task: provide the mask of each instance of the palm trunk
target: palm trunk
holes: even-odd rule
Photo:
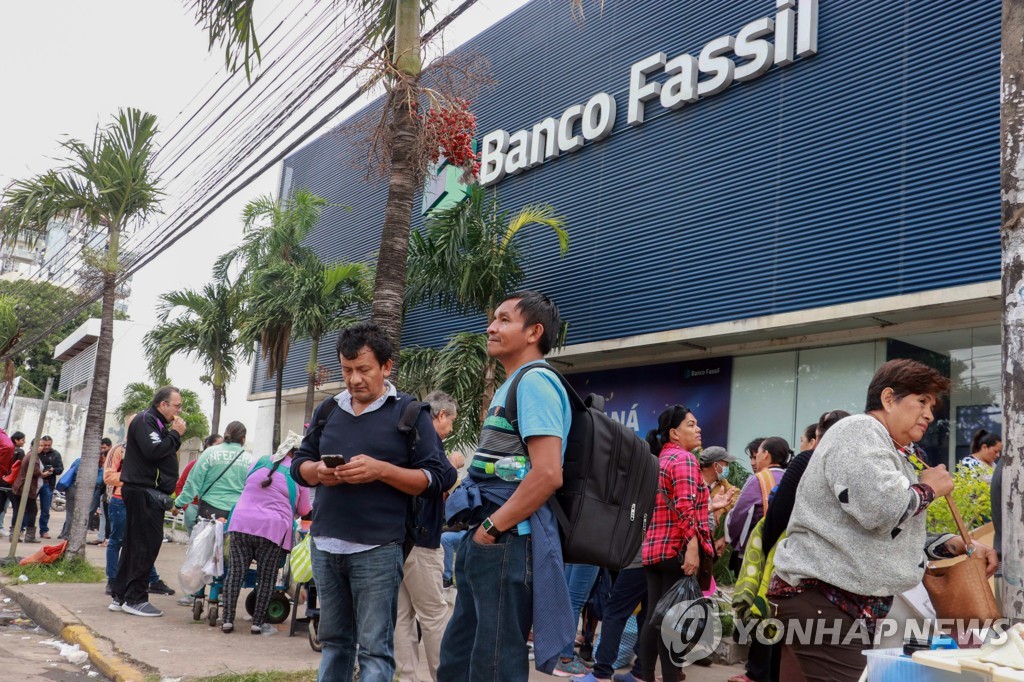
[[[215,383],[213,386],[213,407],[211,423],[211,433],[219,433],[219,425],[221,413],[221,408],[223,399],[224,387]]]
[[[100,454],[99,450],[105,422],[109,374],[113,342],[113,323],[117,284],[116,271],[104,274],[100,332],[98,340],[93,381],[87,413],[80,463],[76,479],[87,484],[92,484],[97,478]],[[90,506],[93,497],[91,485],[84,485],[80,490],[87,491],[76,496],[73,509],[67,512],[73,514],[68,549],[70,555],[78,555],[84,559]],[[114,255],[111,261],[116,262],[116,240],[112,238],[110,250]]]
[[[276,450],[281,441],[282,394],[283,386],[283,377],[284,363],[283,359],[277,365],[275,388],[274,418],[273,429],[273,450]]]
[[[310,357],[307,367],[308,377],[304,411],[304,422],[310,421],[314,409],[315,389],[315,382],[317,374],[318,360],[318,350],[320,341],[320,337],[314,335],[311,339]]]
[[[399,351],[402,332],[402,319],[409,234],[415,194],[419,181],[418,146],[419,121],[410,105],[416,101],[419,92],[417,82],[420,71],[420,20],[418,0],[398,0],[396,9],[395,52],[393,59],[400,75],[395,79],[390,130],[392,151],[389,190],[378,258],[372,312],[372,320],[382,327],[395,349],[393,376],[397,376]]]
[[[1018,169],[1024,158],[1024,47],[1021,41],[1024,30],[1024,0],[1003,0],[1002,13],[1001,166],[1002,226],[1002,289],[1003,301],[1002,334],[1003,457],[1002,516],[1002,549],[1004,584],[1002,610],[1004,617],[1014,619],[1024,617],[1024,507],[1019,493],[1024,486],[1024,388],[1021,381],[1024,371],[1024,177]]]

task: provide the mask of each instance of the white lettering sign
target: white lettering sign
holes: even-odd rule
[[[644,124],[647,104],[657,100],[664,109],[676,109],[725,91],[734,83],[753,80],[765,74],[774,66],[784,67],[793,64],[796,58],[808,58],[818,53],[818,0],[776,0],[776,15],[753,20],[734,34],[721,36],[708,42],[697,55],[681,54],[670,59],[666,53],[658,52],[635,63],[630,67],[626,123],[632,127]],[[507,175],[514,175],[581,148],[587,143],[602,140],[611,134],[616,120],[616,102],[613,96],[601,91],[586,102],[568,107],[558,119],[549,116],[533,126],[510,134],[501,128],[483,136],[479,185],[486,186],[497,183]],[[664,82],[649,79],[660,73],[667,75]]]

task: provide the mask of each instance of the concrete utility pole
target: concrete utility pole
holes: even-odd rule
[[[1004,587],[1002,608],[1003,616],[1017,620],[1024,618],[1024,0],[1002,0],[1001,121],[1001,219],[1003,316],[1002,321],[1002,377],[1004,461],[1002,488],[1003,509],[1002,520],[1002,544]]]
[[[44,428],[53,382],[53,378],[49,377],[47,381],[42,402],[35,435],[32,446],[21,464],[22,469],[25,473],[22,491],[18,508],[15,515],[15,521],[11,535],[11,541],[8,555],[2,563],[7,564],[17,561],[16,553],[21,527],[29,497],[28,492],[31,487],[33,473],[36,465],[37,452]]]

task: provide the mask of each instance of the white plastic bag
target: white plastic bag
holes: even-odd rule
[[[212,554],[209,559],[204,565],[204,571],[209,577],[207,583],[212,582],[214,578],[221,576],[224,572],[224,522],[219,520],[214,520],[215,542]]]
[[[213,576],[207,573],[205,568],[215,555],[218,547],[217,532],[218,523],[205,519],[199,519],[196,524],[191,535],[187,552],[182,566],[179,572],[179,584],[185,594],[194,594],[213,581]],[[221,535],[221,554],[223,544]]]

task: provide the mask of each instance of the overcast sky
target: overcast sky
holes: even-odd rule
[[[195,24],[183,0],[36,0],[0,4],[0,78],[4,93],[0,117],[0,188],[15,178],[42,172],[55,165],[60,140],[66,135],[89,141],[97,123],[105,124],[119,107],[136,107],[156,114],[165,135],[198,107],[196,96],[225,77],[222,51],[208,52],[207,36]],[[245,203],[258,195],[276,192],[279,169],[273,168],[216,212],[213,216],[138,273],[133,280],[128,312],[136,325],[152,325],[159,294],[175,289],[202,286],[210,279],[209,272],[216,257],[233,246],[241,237],[240,213]],[[524,4],[527,0],[482,0],[448,29],[444,44],[450,49]],[[250,367],[245,365],[230,388],[221,423],[236,419],[253,425],[256,413],[255,403],[246,402]],[[172,363],[169,374],[176,383],[199,392],[208,411],[212,404],[208,387],[200,383],[201,367],[181,358]],[[257,18],[274,17],[295,4],[295,0],[259,0],[256,5]],[[111,409],[120,399],[111,393]]]

